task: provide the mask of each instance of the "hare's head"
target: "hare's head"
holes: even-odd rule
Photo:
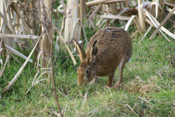
[[[82,46],[80,46],[76,40],[74,40],[74,44],[79,55],[81,62],[81,63],[77,69],[78,77],[78,85],[87,85],[91,80],[95,78],[96,74],[96,70],[95,65],[96,57],[95,59],[98,49],[97,45],[98,46],[97,41],[95,41],[92,45],[92,47],[88,48],[90,49],[86,51],[86,54]]]

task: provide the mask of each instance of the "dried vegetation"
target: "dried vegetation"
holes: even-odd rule
[[[0,74],[0,78],[3,77],[4,72],[9,63],[14,60],[20,64],[21,66],[16,74],[13,74],[13,79],[10,81],[6,81],[9,85],[2,89],[2,94],[9,92],[12,87],[24,70],[28,62],[32,63],[36,72],[33,78],[30,88],[25,91],[25,94],[29,93],[31,88],[42,81],[55,82],[51,81],[55,74],[59,76],[59,73],[54,73],[53,68],[53,58],[54,49],[59,52],[65,46],[74,65],[76,64],[75,55],[71,51],[73,48],[70,43],[72,38],[77,39],[80,43],[80,39],[87,44],[88,42],[87,36],[85,32],[86,27],[96,30],[110,26],[120,27],[130,32],[131,37],[135,37],[140,34],[142,37],[139,41],[139,45],[147,37],[152,40],[158,34],[171,43],[174,42],[175,36],[175,4],[174,0],[122,0],[95,0],[91,1],[87,0],[68,0],[66,5],[65,0],[60,0],[58,4],[57,8],[52,8],[53,2],[58,2],[55,0],[48,0],[49,3],[43,2],[42,0],[32,1],[23,0],[19,1],[15,0],[12,1],[8,0],[0,0],[0,5],[1,9],[0,14],[1,21],[0,30],[0,63],[1,69]],[[139,114],[141,116],[147,115],[154,117],[156,112],[164,108],[155,107],[154,103],[159,103],[161,96],[156,101],[155,96],[149,95],[155,92],[163,96],[170,93],[164,89],[174,89],[174,74],[172,74],[172,82],[158,83],[163,79],[162,72],[170,68],[165,67],[158,71],[156,75],[151,76],[145,80],[140,76],[136,75],[130,82],[123,84],[121,89],[125,90],[131,94],[139,94],[136,100],[131,96],[132,101],[140,100],[143,102],[134,104],[125,100],[124,93],[120,98],[114,92],[104,92],[104,96],[108,94],[114,97],[124,99],[120,102],[116,102],[116,100],[110,102],[106,105],[100,104],[92,110],[85,110],[89,108],[87,103],[88,97],[87,93],[83,94],[78,90],[73,91],[70,86],[75,86],[75,83],[71,84],[75,80],[68,81],[67,83],[72,85],[65,85],[68,87],[65,87],[61,84],[58,90],[61,96],[66,97],[72,94],[77,95],[84,99],[82,101],[81,109],[76,112],[71,112],[71,108],[66,105],[62,112],[66,115],[64,112],[69,112],[75,116],[93,116],[98,112],[102,114],[105,111],[115,112],[119,115],[124,116],[131,116]],[[168,58],[171,67],[175,68],[175,55],[170,54],[165,58]],[[175,109],[175,100],[172,98],[173,102],[162,101],[163,105],[168,106],[174,111]],[[60,116],[57,112],[52,109],[47,109],[40,112],[53,115]],[[38,113],[28,110],[24,115],[28,116],[37,114]],[[174,47],[166,46],[165,49],[167,49],[173,53],[175,49]],[[91,95],[102,96],[97,91]],[[59,79],[57,83],[66,83],[63,80]],[[23,64],[19,58],[26,60]],[[104,100],[110,97],[103,96]],[[51,10],[54,16],[54,20],[52,18]],[[54,40],[54,34],[58,36]],[[74,105],[74,101],[68,105]],[[103,91],[108,90],[99,88]],[[96,103],[95,99],[91,99]],[[148,105],[148,108],[143,106]],[[44,87],[46,85],[41,83]],[[53,44],[55,47],[53,50]],[[31,49],[31,52],[27,51]],[[141,94],[144,97],[140,97]],[[169,109],[164,111],[170,111]],[[117,112],[123,112],[120,114]],[[138,106],[140,105],[142,109]]]

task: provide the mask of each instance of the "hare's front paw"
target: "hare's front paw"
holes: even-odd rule
[[[106,86],[105,87],[105,88],[110,90],[112,87]]]
[[[114,86],[111,88],[117,90],[120,88],[120,84],[118,84]]]

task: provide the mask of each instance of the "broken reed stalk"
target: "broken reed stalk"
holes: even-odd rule
[[[136,15],[132,15],[130,19],[131,20],[128,20],[127,24],[125,26],[125,30],[127,31],[131,23],[134,19],[135,17],[136,19]]]
[[[146,14],[147,16],[157,29],[158,26],[156,25],[158,25],[155,21],[155,20],[147,10],[145,9]],[[163,32],[159,29],[160,33],[169,41],[169,40]]]
[[[165,18],[161,23],[156,29],[150,37],[149,39],[153,39],[154,37],[160,29],[170,17],[173,13],[175,10],[175,6],[173,9]]]
[[[175,34],[172,33],[164,27],[163,26],[160,28],[161,30],[160,32],[162,33],[161,31],[163,31],[165,33],[174,39],[175,39]],[[153,23],[157,24],[156,25],[156,29],[160,24],[152,15],[148,13],[148,16],[149,14],[152,19],[153,19]],[[168,41],[170,40],[165,37]],[[164,34],[163,36],[165,36]]]
[[[100,8],[101,8],[102,4],[98,4],[98,6],[96,8],[91,14],[84,25],[86,28],[86,26],[91,19]]]
[[[160,24],[155,18],[153,22],[150,20],[146,18],[146,22],[152,26],[153,27],[158,28],[154,25],[160,25]],[[161,30],[174,39],[175,39],[175,35],[168,30],[162,26],[160,29]],[[147,14],[149,18],[149,15],[152,16],[150,15],[152,14]],[[153,18],[155,17],[151,17]],[[152,20],[153,20],[154,19],[152,19]],[[155,21],[155,22],[154,23],[154,21]],[[168,38],[168,40],[169,40],[169,39]]]
[[[9,46],[5,44],[5,46],[9,51],[18,56],[26,60],[27,58],[28,57],[24,55],[18,51]],[[28,61],[32,63],[34,61],[32,59],[28,59],[30,60]]]
[[[40,39],[39,39],[35,45],[33,49],[24,63],[19,70],[10,83],[11,84],[7,84],[9,85],[5,87],[3,93],[2,91],[2,95],[6,93],[8,91],[9,91],[16,81],[21,73],[28,62],[37,45],[38,44]]]

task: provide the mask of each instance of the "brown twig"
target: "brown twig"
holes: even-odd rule
[[[61,111],[60,105],[59,105],[56,93],[55,81],[54,72],[53,60],[53,56],[51,59],[51,61],[52,73],[52,77],[53,89],[54,95],[57,105],[59,112],[61,117],[63,117],[63,115]],[[52,50],[54,53],[53,45],[52,43]]]

